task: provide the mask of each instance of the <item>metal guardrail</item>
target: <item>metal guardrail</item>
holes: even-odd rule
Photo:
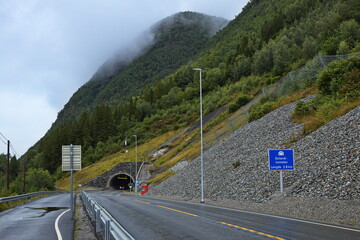
[[[85,208],[91,219],[91,221],[95,222],[95,231],[101,234],[105,240],[115,239],[116,240],[135,240],[109,213],[92,198],[91,198],[89,194],[84,191],[81,192],[81,197],[84,203]]]
[[[42,191],[40,192],[36,192],[25,194],[13,196],[6,197],[0,198],[0,203],[10,202],[10,206],[13,201],[19,201],[23,199],[28,199],[34,197],[34,196],[45,195],[55,194],[63,192],[64,191]]]

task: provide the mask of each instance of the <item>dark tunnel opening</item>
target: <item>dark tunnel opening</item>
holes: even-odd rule
[[[129,187],[129,183],[133,183],[133,180],[129,175],[125,174],[120,174],[116,175],[110,180],[109,187],[113,188],[114,189],[127,190],[131,189]]]

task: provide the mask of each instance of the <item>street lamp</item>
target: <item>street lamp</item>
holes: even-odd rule
[[[129,185],[130,193],[132,189],[132,187],[131,182],[132,184],[132,179],[131,175],[132,173],[131,169],[132,171],[131,164],[132,164],[130,161],[129,166],[130,180]],[[127,137],[126,135],[124,146],[125,144],[126,150],[125,148],[125,153],[128,153],[127,144]]]
[[[135,149],[136,153],[135,168],[135,194],[137,195],[138,188],[137,187],[138,182],[137,177],[137,154],[138,156],[137,147],[137,135],[133,135],[135,138]]]
[[[202,69],[198,68],[194,68],[193,70],[195,71],[199,71],[200,75],[200,125],[201,143],[201,203],[204,203],[204,176],[203,151],[203,129],[202,110]]]

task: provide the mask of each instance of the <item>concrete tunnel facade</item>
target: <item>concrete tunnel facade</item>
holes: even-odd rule
[[[134,183],[134,179],[129,174],[125,173],[118,173],[112,176],[111,176],[107,184],[107,187],[115,189],[125,190],[129,190],[129,183]]]

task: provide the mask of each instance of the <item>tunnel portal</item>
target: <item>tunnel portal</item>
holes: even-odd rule
[[[114,188],[112,189],[128,190],[130,189],[128,184],[134,182],[132,178],[128,175],[123,173],[122,174],[118,174],[112,177],[109,183],[109,187]]]

